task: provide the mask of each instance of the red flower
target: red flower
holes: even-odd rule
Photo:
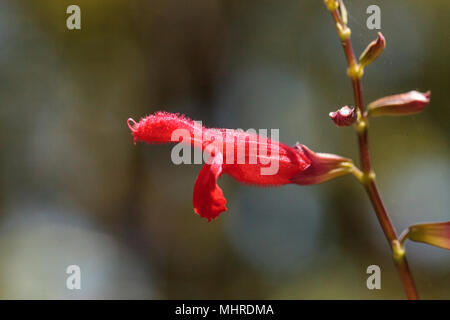
[[[128,125],[132,133],[134,142],[139,141],[150,143],[166,143],[183,142],[202,149],[209,157],[198,175],[194,188],[193,201],[194,211],[201,216],[209,220],[214,219],[222,212],[226,210],[226,202],[221,189],[216,183],[221,174],[226,173],[242,183],[263,186],[278,186],[293,183],[304,185],[319,183],[349,172],[349,164],[351,160],[333,155],[323,154],[317,154],[302,145],[298,144],[293,148],[259,135],[238,130],[206,128],[181,115],[162,112],[158,112],[142,119],[137,123],[132,119],[128,119]],[[185,132],[185,135],[176,134]]]

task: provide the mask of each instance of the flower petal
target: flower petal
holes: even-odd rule
[[[221,189],[217,184],[217,180],[222,173],[223,156],[220,152],[212,159],[211,164],[205,164],[202,168],[195,183],[193,197],[193,203],[194,211],[202,217],[206,218],[210,221],[218,216],[221,212],[226,211],[226,200]]]

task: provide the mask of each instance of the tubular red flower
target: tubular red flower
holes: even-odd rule
[[[304,146],[291,147],[256,134],[237,130],[206,128],[182,115],[160,112],[142,119],[137,123],[132,119],[128,119],[128,125],[132,133],[134,142],[139,141],[150,143],[164,143],[181,142],[201,149],[210,156],[198,175],[194,188],[193,201],[194,211],[201,216],[209,220],[214,219],[222,212],[226,210],[226,201],[220,188],[217,184],[218,178],[224,173],[228,174],[241,183],[263,186],[279,186],[291,183],[302,184],[311,184],[318,183],[349,172],[342,169],[342,163],[351,161],[334,155],[322,154],[316,154]],[[175,133],[177,129],[186,133],[183,139]]]

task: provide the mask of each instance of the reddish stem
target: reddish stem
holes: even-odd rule
[[[395,262],[403,284],[404,289],[408,299],[419,299],[418,295],[408,263],[402,247],[390,218],[379,193],[375,180],[375,174],[372,168],[368,139],[368,118],[365,112],[360,77],[352,77],[352,83],[355,105],[359,111],[360,117],[358,125],[358,136],[361,167],[364,175],[362,181],[366,191],[370,199],[380,224],[391,248]],[[341,41],[349,68],[354,67],[358,65],[349,36]],[[337,9],[330,12],[336,24],[344,25]]]

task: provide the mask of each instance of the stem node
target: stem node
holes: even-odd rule
[[[336,26],[337,32],[340,39],[343,42],[349,38],[350,38],[351,34],[351,29],[346,26],[345,24],[337,23]]]
[[[366,120],[361,119],[357,121],[356,125],[356,129],[359,134],[365,133],[363,132],[367,130],[368,125]]]
[[[404,259],[405,255],[405,249],[403,245],[397,240],[393,240],[392,243],[392,250],[393,258],[397,263]]]
[[[329,11],[334,11],[338,9],[339,8],[339,4],[338,0],[324,0],[324,2],[326,6]]]
[[[360,80],[362,77],[364,72],[364,68],[359,64],[355,63],[348,67],[347,72],[348,77],[353,80]]]

